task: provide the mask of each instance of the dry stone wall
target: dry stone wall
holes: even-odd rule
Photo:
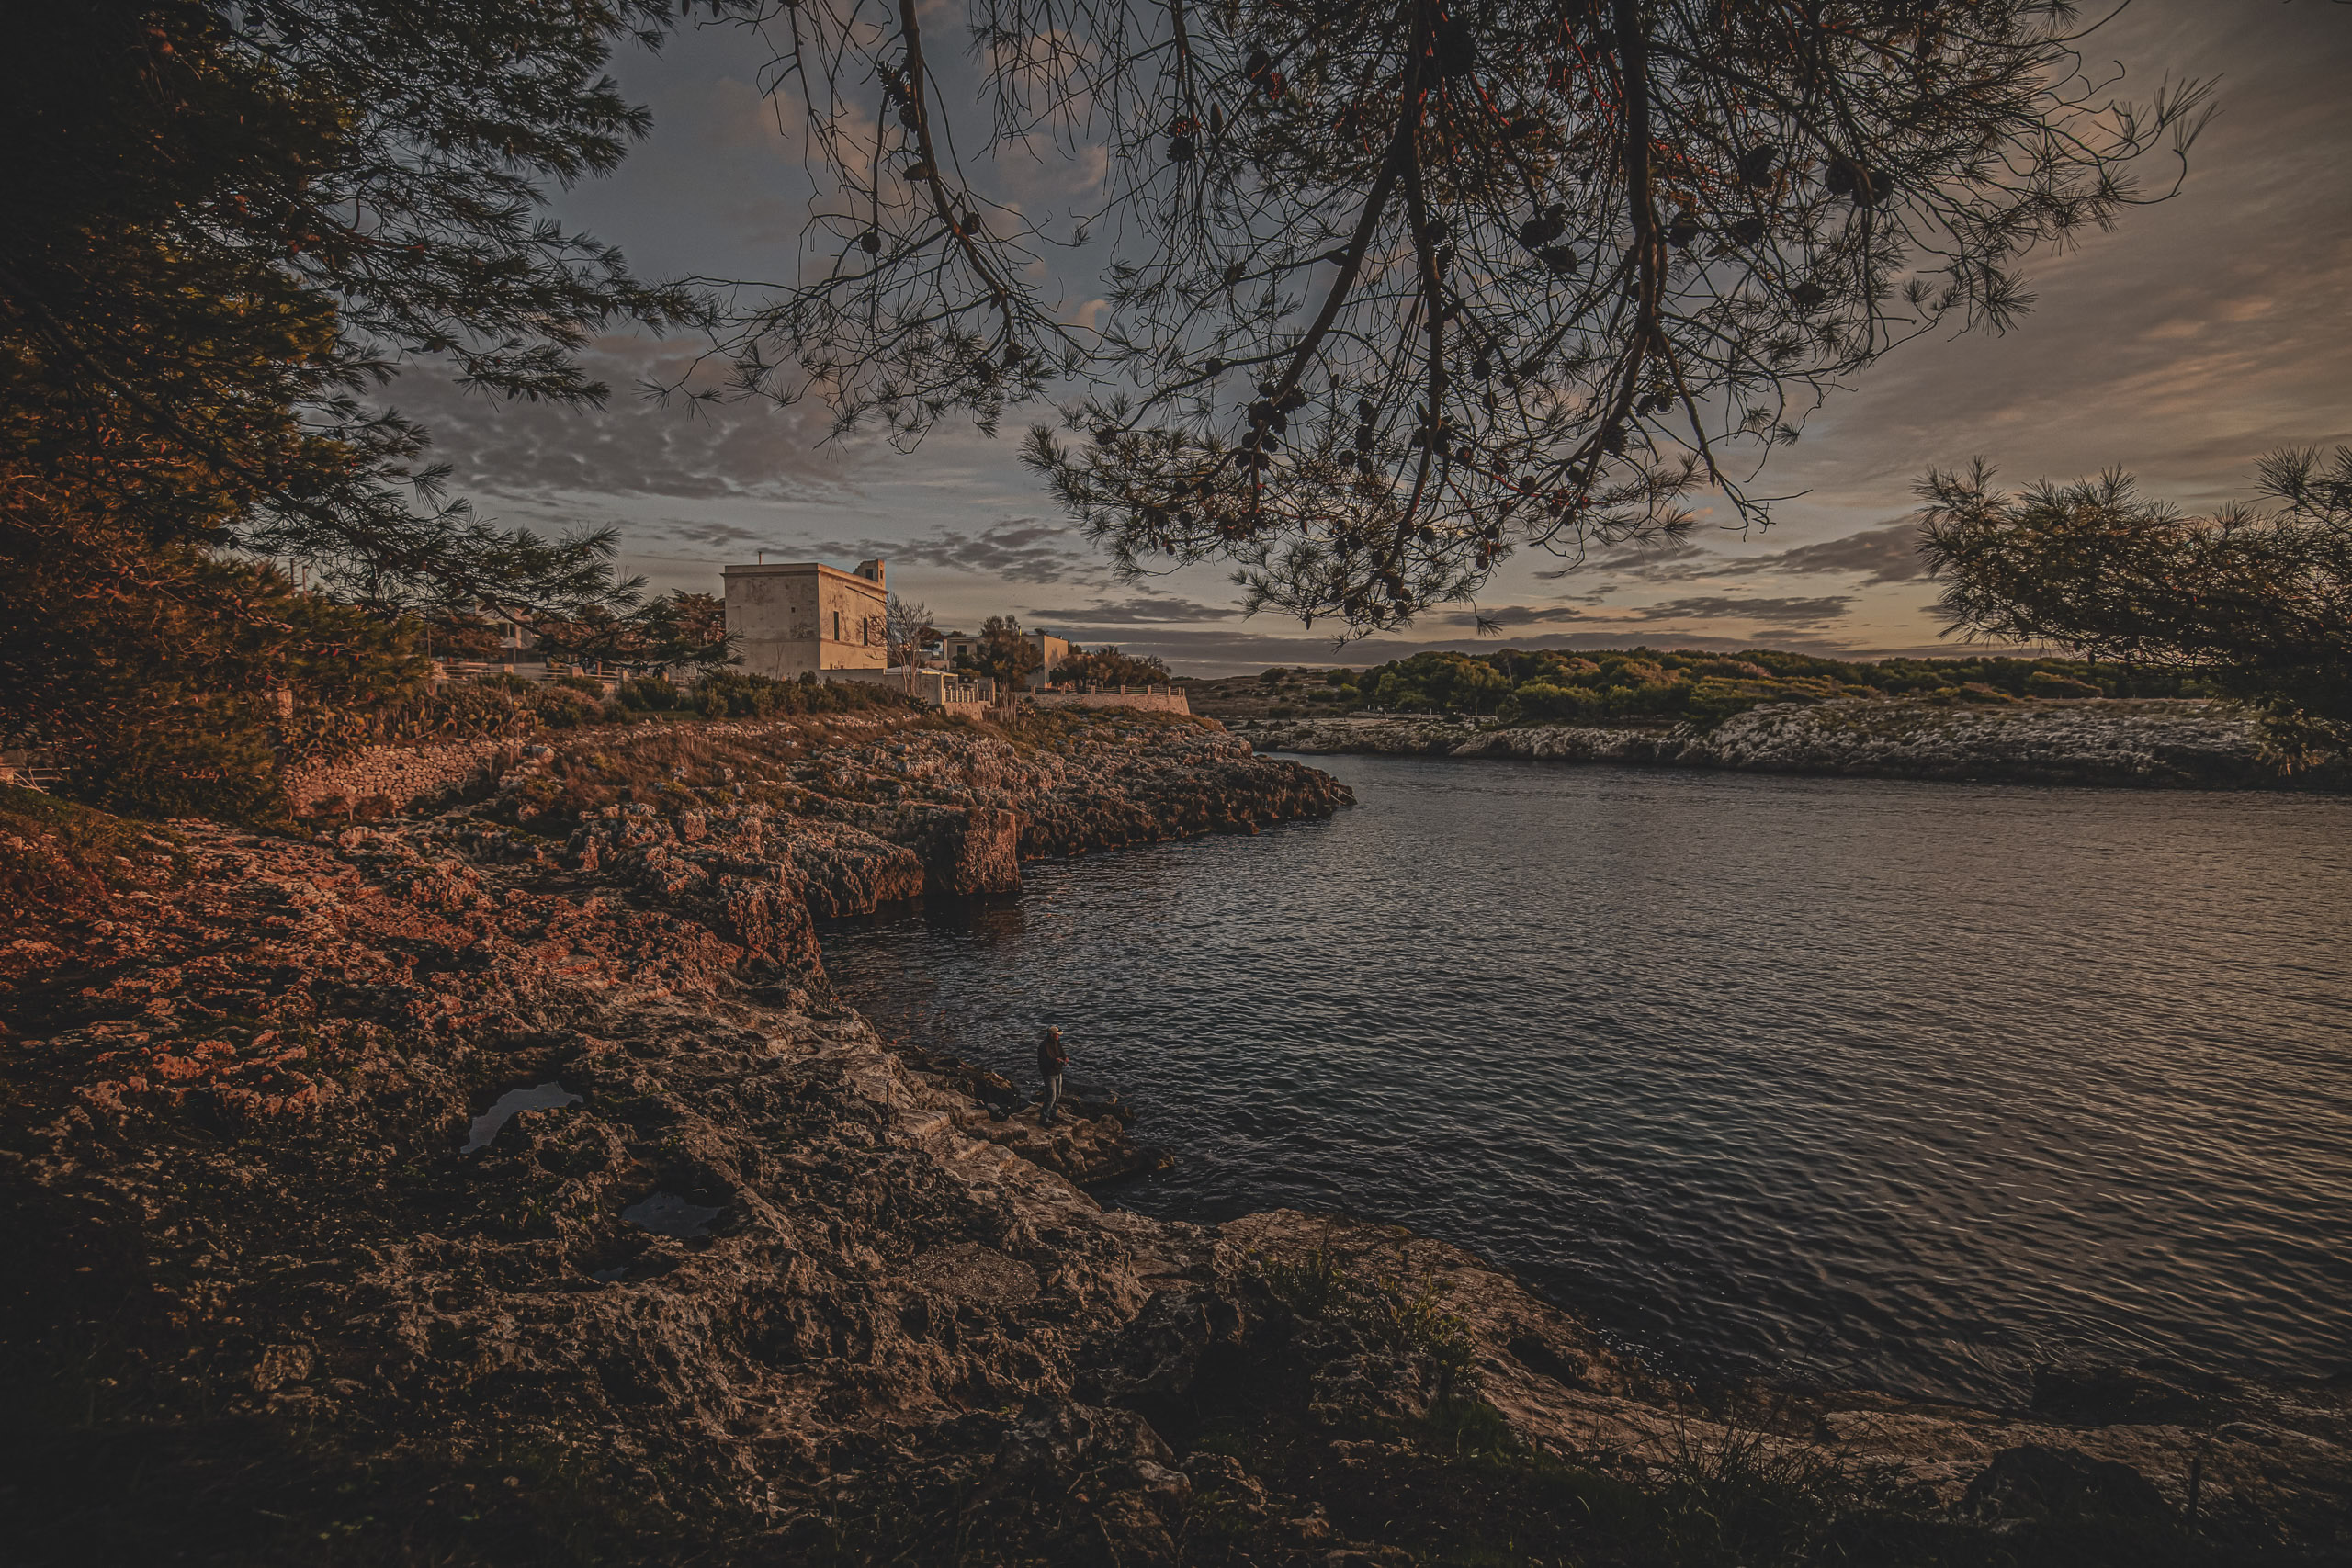
[[[522,757],[527,743],[512,738],[371,748],[345,761],[297,771],[288,780],[288,792],[298,818],[348,809],[404,811],[415,805],[461,796],[489,784]]]
[[[1185,693],[1160,689],[1148,692],[1038,692],[1028,694],[1029,699],[1041,708],[1120,708],[1190,715],[1191,709]]]

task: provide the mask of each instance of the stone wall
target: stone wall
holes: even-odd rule
[[[332,809],[379,806],[400,812],[418,802],[432,802],[488,786],[520,758],[527,742],[511,739],[429,743],[413,747],[375,747],[343,761],[297,771],[288,776],[288,792],[297,817],[315,815],[322,807]]]
[[[1189,715],[1191,711],[1187,696],[1182,692],[1159,688],[1139,688],[1131,692],[1069,692],[1037,691],[1026,694],[1039,708],[1121,708]]]

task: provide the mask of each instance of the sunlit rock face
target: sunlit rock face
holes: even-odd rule
[[[628,757],[625,738],[595,737],[484,804],[288,839],[190,823],[126,834],[106,876],[56,874],[17,908],[0,1044],[0,1241],[11,1261],[10,1345],[68,1422],[39,1428],[10,1472],[34,1524],[114,1509],[111,1528],[154,1546],[198,1517],[243,1533],[389,1530],[429,1561],[560,1561],[582,1539],[631,1562],[877,1560],[916,1542],[985,1540],[990,1561],[1198,1562],[1201,1540],[1257,1563],[1405,1562],[1432,1528],[1415,1498],[1445,1477],[1432,1434],[1469,1400],[1511,1441],[1633,1484],[1673,1479],[1695,1454],[1763,1453],[1891,1466],[1933,1503],[2007,1523],[2071,1488],[2180,1512],[2193,1453],[2207,1518],[2343,1518],[2351,1432],[2341,1391],[2055,1382],[2049,1410],[2012,1418],[1866,1395],[1781,1397],[1735,1411],[1621,1357],[1587,1325],[1462,1250],[1349,1220],[1275,1212],[1205,1227],[1107,1208],[1088,1187],[1169,1156],[1130,1135],[1135,1107],[1083,1101],[1049,1129],[1006,1079],[886,1040],[823,987],[812,916],[938,886],[1001,891],[1020,857],[1255,826],[1334,808],[1340,786],[1212,730],[1108,724],[1031,750],[951,731],[737,736],[734,750]],[[1237,1458],[1233,1430],[1275,1433],[1283,1464]],[[67,850],[18,833],[4,846],[28,864]]]

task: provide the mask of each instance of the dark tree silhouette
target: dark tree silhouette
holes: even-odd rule
[[[657,640],[673,629],[629,618],[638,585],[616,576],[610,531],[557,539],[485,523],[447,495],[421,429],[367,400],[402,359],[439,361],[484,395],[580,405],[605,399],[572,352],[603,327],[703,319],[696,296],[637,281],[614,252],[545,218],[541,187],[609,169],[648,122],[602,73],[612,44],[675,25],[667,0],[584,0],[560,6],[442,0],[95,0],[26,10],[0,62],[0,728],[63,749],[93,775],[163,755],[141,738],[219,739],[245,777],[288,696],[323,703],[380,699],[416,673],[417,618],[456,636],[486,615],[560,633],[591,619]]]
[[[2272,510],[2236,504],[2202,518],[2139,499],[2130,477],[2113,471],[2095,480],[2002,493],[1981,461],[1967,474],[1935,472],[1923,479],[1925,551],[1944,584],[1941,605],[1951,625],[1983,639],[2057,645],[2098,659],[2195,671],[2269,710],[2274,745],[2291,761],[2352,750],[2352,446],[2324,457],[2314,449],[2280,451],[2261,462],[2256,487]]]
[[[829,197],[798,278],[757,299],[730,340],[740,389],[829,399],[843,426],[877,418],[904,444],[958,410],[988,425],[1074,378],[1085,389],[1025,446],[1028,461],[1124,570],[1218,558],[1237,563],[1251,603],[1370,630],[1472,591],[1515,546],[1562,552],[1689,525],[1681,498],[1704,484],[1763,520],[1755,467],[1841,378],[1931,327],[2004,324],[2027,302],[2014,266],[2030,248],[2109,221],[2135,194],[2125,165],[2166,141],[2184,152],[2202,117],[2193,84],[2134,107],[2083,69],[2072,6],[2031,0],[1295,0],[1196,6],[1184,0],[967,0],[987,123],[968,125],[912,0],[779,0],[763,18],[779,49],[770,84],[798,102]],[[1102,160],[1102,202],[1083,231],[1110,233],[1104,317],[1081,330],[1052,297],[1054,250],[1091,240],[1046,232],[1007,188],[1007,168],[1039,149]]]
[[[0,120],[11,150],[0,179],[0,383],[11,411],[8,472],[0,479],[0,549],[14,560],[72,560],[94,592],[147,581],[149,551],[225,547],[299,563],[313,585],[385,611],[494,603],[524,615],[626,603],[605,535],[555,541],[483,524],[445,496],[417,426],[362,403],[402,357],[445,359],[465,385],[493,396],[588,405],[607,395],[572,356],[590,333],[615,322],[700,320],[690,293],[640,284],[611,250],[544,217],[541,187],[610,169],[649,121],[602,73],[612,43],[673,25],[667,0],[588,0],[560,8],[455,0],[100,0],[26,12],[0,64]]]

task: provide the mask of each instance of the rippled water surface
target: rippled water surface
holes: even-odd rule
[[[1058,1021],[1074,1049],[1073,1075],[1115,1084],[1180,1163],[1114,1199],[1155,1213],[1210,1219],[1276,1205],[1342,1210],[1399,1221],[1478,1249],[1670,1365],[1984,1397],[2014,1396],[2035,1360],[2160,1355],[2302,1375],[2352,1363],[2352,800],[2051,790],[1348,757],[1316,760],[1354,787],[1361,804],[1329,822],[1029,867],[1022,898],[886,916],[826,932],[834,978],[886,1028],[939,1042],[1032,1084],[1035,1027]]]

